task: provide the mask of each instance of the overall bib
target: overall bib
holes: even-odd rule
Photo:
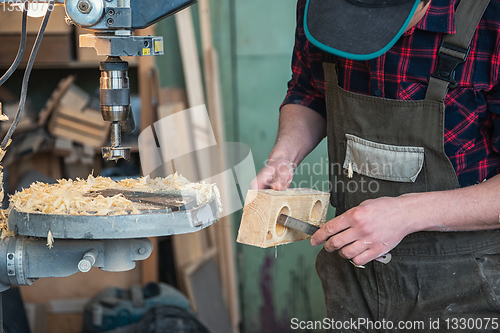
[[[355,267],[347,260],[340,257],[337,252],[329,253],[323,249],[317,256],[316,267],[324,289],[328,318],[341,322],[357,323],[330,330],[337,332],[398,332],[397,325],[404,321],[414,322],[413,331],[452,331],[454,321],[461,318],[500,318],[500,230],[472,232],[420,232],[409,235],[392,251],[392,262],[385,264],[375,261],[367,264],[364,269]],[[339,215],[366,200],[383,196],[395,197],[407,193],[451,190],[459,187],[457,176],[444,150],[444,101],[450,83],[440,77],[431,79],[425,100],[412,101],[393,100],[352,93],[339,87],[335,62],[324,61],[323,65],[326,83],[327,127],[330,173],[332,189],[331,202]],[[457,26],[461,23],[460,6],[456,14]],[[467,33],[472,36],[480,16],[472,29],[468,26]],[[500,327],[483,329],[485,331],[499,331]],[[461,0],[471,6],[474,1]],[[470,8],[461,12],[470,15]]]

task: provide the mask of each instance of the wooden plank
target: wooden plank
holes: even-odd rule
[[[208,1],[200,1],[199,5],[203,55],[204,55],[205,83],[210,121],[205,117],[195,117],[192,122],[194,148],[196,152],[196,158],[199,164],[199,181],[221,173],[219,156],[210,156],[208,151],[199,149],[206,147],[215,130],[214,143],[208,144],[208,146],[223,142],[223,131],[222,112],[217,60],[212,42],[209,6]],[[237,332],[240,320],[239,301],[234,259],[233,236],[229,217],[222,217],[215,226],[208,228],[209,241],[217,246],[220,250],[217,259],[223,288],[222,292],[231,312],[233,332]],[[189,108],[205,103],[198,53],[190,10],[184,10],[176,15],[176,21],[179,37]],[[226,186],[218,181],[220,191],[226,193]]]
[[[217,250],[214,246],[206,251],[197,258],[193,260],[188,264],[184,265],[182,269],[183,275],[183,282],[186,287],[187,295],[191,303],[191,307],[194,312],[198,311],[197,310],[197,305],[193,293],[193,289],[189,279],[200,267],[208,261],[213,258],[217,255]]]
[[[158,90],[158,77],[154,57],[150,56],[145,56],[141,57],[138,57],[138,87],[141,103],[141,113],[140,117],[141,131],[152,125],[156,120],[156,114]],[[158,261],[158,239],[155,237],[150,239],[153,244],[153,251],[149,258],[140,262],[141,277],[141,281],[143,284],[149,282],[157,282],[159,278]],[[138,34],[144,36],[150,35],[155,36],[155,26],[153,25],[147,28],[138,30]],[[156,147],[152,147],[154,150]]]
[[[186,138],[182,137],[188,133],[186,123],[179,123],[186,117],[175,117],[174,121],[172,118],[164,119],[169,116],[186,109],[184,102],[178,102],[176,103],[168,103],[159,105],[158,110],[158,116],[159,120],[155,123],[155,130],[157,134],[158,140],[163,153],[165,149],[168,149],[170,153],[177,155],[177,150],[182,149],[182,145],[186,143]],[[163,154],[164,158],[163,162],[164,176],[167,176],[175,172],[174,164],[172,160],[168,161],[165,158]],[[191,172],[187,170],[179,170],[181,174],[188,179],[191,179]],[[190,164],[187,166],[196,172],[195,168],[195,164]],[[175,141],[179,144],[173,145],[170,144]]]
[[[187,98],[185,89],[178,88],[174,87],[163,87],[159,89],[159,105],[163,105],[173,103],[181,102],[185,105],[187,105]]]
[[[229,333],[233,332],[231,321],[226,305],[222,296],[221,282],[214,257],[215,255],[215,249],[207,252],[199,261],[194,263],[184,271],[185,281],[188,290],[188,294],[193,303],[198,318],[209,328],[214,332],[223,333]]]
[[[225,142],[224,130],[223,111],[221,96],[220,78],[217,52],[213,45],[211,24],[210,5],[209,0],[199,0],[199,10],[201,37],[204,66],[204,73],[208,110],[210,117],[211,125],[214,131],[216,139],[219,145]],[[240,303],[237,280],[232,222],[229,216],[223,216],[216,226],[211,229],[215,231],[216,244],[219,244],[218,262],[224,294],[230,313],[234,333],[239,332],[239,325],[241,320]],[[222,193],[229,193],[228,187],[223,177],[218,183],[219,189]],[[222,161],[222,169],[226,170],[227,164],[225,160],[225,156],[221,156]],[[211,161],[214,165],[215,170],[218,161]]]
[[[290,216],[310,223],[319,226],[325,223],[327,210],[329,201],[329,193],[303,188],[305,189],[288,189],[285,191],[263,190],[249,190],[247,195],[240,226],[237,241],[241,243],[265,248],[311,238],[310,236],[295,230],[289,229],[275,222],[280,214],[285,214]]]
[[[81,123],[88,123],[95,126],[99,128],[103,128],[108,126],[109,122],[104,121],[102,117],[101,112],[93,109],[87,108],[82,111],[77,111],[73,109],[61,106],[57,109],[58,114],[63,115],[69,118],[73,118],[77,121]]]
[[[175,19],[179,37],[179,44],[181,52],[183,69],[186,86],[186,90],[188,98],[188,106],[191,107],[201,105],[205,103],[201,72],[199,61],[191,9],[190,7],[189,7],[175,14]]]
[[[174,235],[172,240],[173,240],[174,253],[175,257],[175,265],[181,274],[185,268],[194,262],[199,261],[210,247],[208,245],[206,241],[206,237],[207,233],[205,230],[200,230],[200,231],[188,234]]]
[[[191,120],[188,116],[188,112],[182,112],[187,108],[183,102],[160,105],[158,109],[158,115],[159,119],[155,124],[155,130],[166,167],[165,172],[167,175],[175,171],[182,175],[191,181],[199,181],[199,167],[195,158],[194,148],[191,139],[192,129]],[[173,146],[172,142],[177,142]],[[178,156],[182,156],[179,158],[174,158]]]
[[[192,9],[188,7],[175,15],[181,53],[184,78],[186,83],[187,105],[190,108],[204,104],[205,102],[201,72],[191,10]],[[187,119],[186,120],[187,131],[184,133],[185,143],[188,147],[187,151],[194,152],[184,160],[176,160],[173,168],[188,169],[190,163],[196,166],[195,171],[190,169],[189,173],[193,174],[190,181],[199,181],[211,176],[209,164],[210,158],[205,152],[199,149],[215,144],[215,140],[212,136],[212,130],[207,120],[207,116],[191,116],[186,112]],[[210,236],[211,232],[209,228],[187,235],[178,235],[173,238],[174,249],[176,254],[176,266],[181,273],[185,266],[198,260],[209,248],[215,242]]]
[[[60,137],[75,141],[75,142],[84,143],[91,146],[96,147],[100,147],[102,146],[101,142],[103,141],[99,138],[93,138],[80,133],[75,132],[73,129],[69,128],[56,127],[50,132],[55,136],[60,136]]]
[[[48,128],[49,132],[56,136],[58,136],[69,140],[99,148],[103,146],[107,140],[110,126],[110,122],[105,122],[102,118],[100,112],[89,108],[87,108],[82,111],[73,109],[60,105],[52,115]]]
[[[70,119],[68,119],[64,117],[58,117],[55,126],[58,127],[66,127],[69,129],[73,129],[77,131],[86,133],[87,134],[92,137],[95,137],[99,139],[103,136],[102,135],[103,130],[101,129],[90,126],[83,123],[76,122]]]

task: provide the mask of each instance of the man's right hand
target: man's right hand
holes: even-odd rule
[[[290,187],[293,176],[295,165],[287,159],[283,158],[278,158],[276,159],[269,159],[266,164],[257,175],[255,179],[250,184],[251,189],[271,189],[279,191],[282,191]]]
[[[281,108],[280,113],[278,135],[276,143],[272,151],[266,164],[250,184],[251,189],[265,189],[284,190],[290,187],[295,169],[305,156],[311,152],[323,138],[326,134],[326,121],[320,114],[313,110],[301,105],[291,104],[287,104]]]

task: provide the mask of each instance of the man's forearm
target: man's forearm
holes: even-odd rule
[[[488,180],[476,185],[449,191],[437,192],[433,192],[421,194],[409,195],[406,199],[413,197],[415,201],[415,209],[414,213],[418,215],[418,209],[424,216],[418,229],[423,230],[454,231],[468,231],[500,228],[500,174]]]
[[[280,112],[278,133],[277,140],[269,158],[272,159],[277,159],[279,158],[286,159],[297,165],[311,152],[326,135],[326,120],[319,114],[313,110],[301,105],[289,104],[282,107]]]

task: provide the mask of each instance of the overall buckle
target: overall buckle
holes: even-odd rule
[[[457,82],[455,79],[455,71],[457,66],[465,62],[468,56],[470,50],[470,46],[466,49],[461,48],[450,44],[448,44],[443,41],[439,49],[438,56],[438,68],[436,72],[430,75],[432,77],[449,82],[449,88],[452,89],[457,87]]]

